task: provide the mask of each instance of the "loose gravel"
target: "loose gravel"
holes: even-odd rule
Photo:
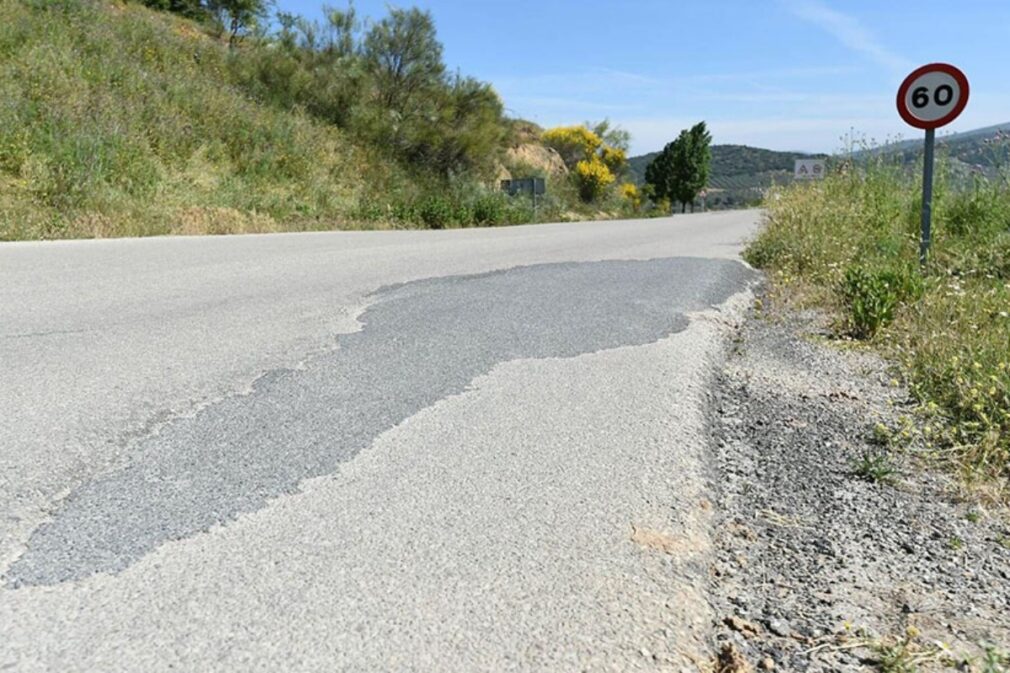
[[[897,645],[896,653],[918,654],[922,671],[983,654],[984,643],[1008,650],[1010,640],[1010,527],[999,513],[986,512],[959,493],[953,480],[923,467],[922,455],[915,448],[880,447],[872,430],[877,423],[895,427],[901,415],[912,413],[906,392],[895,386],[886,364],[868,352],[827,345],[824,321],[815,313],[756,314],[742,327],[719,381],[713,407],[714,453],[713,494],[719,504],[715,537],[716,555],[712,571],[713,602],[718,619],[715,647],[738,671],[749,666],[795,671],[846,671],[880,667],[880,646]],[[866,455],[895,467],[894,480],[874,481],[858,476],[856,467]]]

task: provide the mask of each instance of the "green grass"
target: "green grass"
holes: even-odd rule
[[[950,175],[941,158],[935,191],[933,251],[928,266],[920,272],[917,259],[920,203],[918,175],[901,165],[899,158],[889,160],[878,156],[859,166],[846,164],[823,181],[774,190],[766,200],[768,224],[744,253],[753,265],[768,270],[780,289],[826,309],[836,317],[836,331],[870,343],[900,366],[911,392],[921,403],[920,423],[924,438],[939,454],[954,459],[969,478],[981,478],[1005,491],[1010,471],[1010,227],[1010,196],[1005,175],[968,180]]]
[[[487,175],[503,147],[477,153],[488,166],[443,176],[424,158],[395,157],[384,134],[377,139],[356,126],[338,125],[337,103],[326,97],[340,73],[329,78],[324,68],[312,72],[321,79],[307,88],[330,106],[320,111],[287,91],[308,75],[278,56],[274,42],[249,38],[235,53],[195,22],[133,3],[114,0],[6,0],[0,4],[0,240],[288,231],[341,228],[450,228],[617,215],[623,204],[614,198],[596,204],[582,205],[569,180],[557,179],[535,216],[527,200],[509,199],[495,191]],[[480,129],[459,123],[441,131],[449,149],[497,142],[516,135],[509,120],[479,117]],[[387,119],[390,111],[379,108],[374,95],[365,90],[354,96],[354,119]],[[295,73],[261,81],[250,74],[275,61]]]
[[[254,103],[231,84],[227,50],[187,21],[134,5],[65,0],[61,2],[8,1],[0,4],[0,239],[17,239],[274,230],[280,228],[316,228],[350,210],[365,187],[363,176],[373,171],[361,152],[336,129],[303,116]]]

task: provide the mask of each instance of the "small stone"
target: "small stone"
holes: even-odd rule
[[[757,635],[761,629],[757,625],[753,623],[734,615],[724,618],[724,624],[733,630],[745,635],[750,636]]]
[[[774,634],[783,637],[790,637],[792,632],[788,623],[783,620],[777,619],[772,619],[767,622],[768,629]]]
[[[761,670],[770,671],[775,669],[775,664],[774,660],[770,657],[765,657],[759,662],[758,666]]]

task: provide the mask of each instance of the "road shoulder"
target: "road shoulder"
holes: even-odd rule
[[[883,446],[874,426],[898,427],[901,416],[912,413],[906,393],[893,385],[885,363],[865,352],[846,351],[824,343],[825,328],[817,314],[756,314],[742,326],[719,380],[713,406],[713,496],[719,504],[714,530],[713,604],[717,618],[715,649],[723,653],[723,670],[769,669],[810,671],[865,670],[889,657],[898,663],[915,663],[920,671],[941,667],[951,660],[984,656],[983,644],[1010,647],[1010,530],[1005,519],[959,496],[952,480],[925,467],[916,451]]]

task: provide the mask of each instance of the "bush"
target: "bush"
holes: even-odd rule
[[[506,204],[504,196],[500,194],[485,193],[477,196],[473,202],[471,212],[471,223],[478,226],[496,226],[505,223],[506,217]]]
[[[439,229],[446,228],[457,222],[458,208],[446,198],[440,195],[432,194],[422,199],[416,208],[417,217],[421,224],[431,229]]]
[[[574,175],[579,188],[581,198],[587,202],[595,201],[602,197],[606,190],[615,180],[614,176],[601,159],[594,156],[590,159],[581,161],[576,164]]]
[[[620,194],[626,205],[632,212],[636,213],[640,211],[642,200],[642,193],[634,183],[623,183],[620,188]]]
[[[858,338],[871,338],[884,326],[893,321],[896,310],[900,303],[918,294],[920,286],[915,271],[886,269],[882,270],[869,270],[861,266],[853,266],[846,270],[841,288],[841,293],[849,310],[849,325],[852,332]]]
[[[579,162],[591,159],[601,147],[603,143],[602,139],[590,129],[583,125],[552,128],[542,134],[541,140],[546,146],[556,150],[570,169],[575,167]]]

